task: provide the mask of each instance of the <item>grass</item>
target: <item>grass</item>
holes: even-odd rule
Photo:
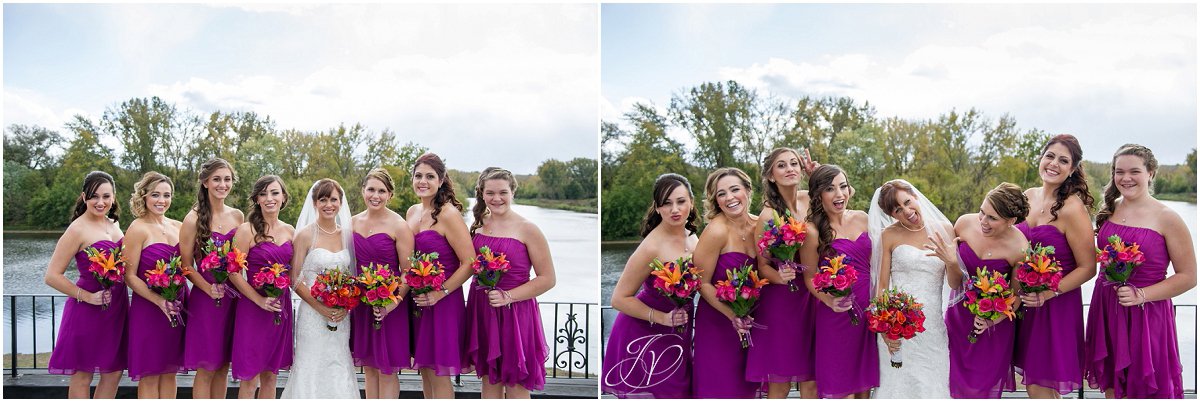
[[[1164,200],[1185,202],[1196,203],[1197,199],[1196,193],[1172,193],[1168,194],[1154,194],[1155,199]]]
[[[27,354],[17,354],[17,361],[18,367],[26,368],[34,366],[35,355]],[[36,354],[36,366],[40,368],[47,368],[51,353],[49,352],[45,352]],[[3,354],[3,369],[11,369],[12,359],[11,354]]]
[[[557,200],[537,198],[531,199],[517,199],[514,201],[518,204],[536,206],[544,208],[561,209],[575,212],[588,213],[598,213],[597,199],[593,198],[589,199]]]

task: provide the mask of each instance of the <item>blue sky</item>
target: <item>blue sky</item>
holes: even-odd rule
[[[964,110],[974,107],[993,119],[1008,113],[1022,129],[1037,128],[1053,133],[1072,133],[1079,137],[1088,160],[1108,160],[1119,145],[1134,140],[1152,148],[1162,163],[1180,163],[1196,142],[1196,5],[979,5],[741,4],[604,4],[601,9],[602,61],[601,118],[615,122],[636,102],[651,102],[664,111],[672,94],[707,81],[736,80],[759,91],[790,99],[806,96],[846,96],[875,105],[878,115],[927,120],[952,109]]]
[[[473,171],[496,165],[531,174],[544,159],[595,158],[597,153],[599,68],[597,5],[562,5],[284,5],[5,4],[4,9],[4,124],[34,124],[56,129],[77,113],[97,119],[107,108],[134,97],[156,96],[203,114],[215,111],[253,111],[271,116],[280,129],[324,130],[342,123],[360,122],[376,132],[389,128],[403,140],[413,140],[444,156],[451,168]]]

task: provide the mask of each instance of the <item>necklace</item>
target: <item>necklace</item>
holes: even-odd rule
[[[903,222],[899,221],[897,221],[903,228],[911,232],[917,232],[922,230],[926,227],[923,221],[922,224],[919,228],[913,229],[908,228]]]
[[[335,228],[332,230],[327,231],[322,227],[320,226],[319,222],[314,222],[314,225],[322,232],[328,235],[334,235],[338,227],[335,222]]]

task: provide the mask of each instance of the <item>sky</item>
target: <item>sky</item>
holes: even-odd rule
[[[414,4],[330,5],[306,4],[294,5],[4,4],[3,124],[38,125],[68,133],[62,125],[78,113],[97,121],[104,111],[132,98],[155,96],[203,115],[216,111],[251,111],[272,117],[279,129],[321,130],[358,122],[376,134],[387,129],[442,156],[450,168],[473,172],[497,165],[521,174],[533,173],[544,159],[597,158],[599,89],[598,6],[593,4],[551,5],[418,5]]]
[[[1095,4],[1033,5],[779,4],[775,5],[604,4],[601,8],[601,119],[615,122],[637,102],[648,102],[665,111],[672,95],[705,82],[733,80],[762,92],[785,98],[843,96],[874,105],[878,116],[931,120],[951,110],[977,109],[993,120],[1008,113],[1022,130],[1036,128],[1052,134],[1071,133],[1080,138],[1085,160],[1107,161],[1122,143],[1137,142],[1152,148],[1161,164],[1182,163],[1196,143],[1197,115],[1196,68],[1196,4],[1143,5]]]

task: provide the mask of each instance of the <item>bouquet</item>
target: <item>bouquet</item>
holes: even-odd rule
[[[85,253],[88,257],[90,263],[87,269],[100,284],[103,290],[107,290],[115,283],[122,283],[125,270],[125,263],[123,253],[123,245],[109,249],[99,249],[95,247],[89,247],[85,249]],[[102,311],[108,309],[108,303],[104,303],[101,307]]]
[[[374,308],[384,308],[401,300],[396,294],[401,284],[400,277],[393,275],[388,264],[378,265],[372,262],[369,266],[361,267],[362,274],[357,279],[363,291],[361,301]],[[377,330],[381,328],[381,321],[373,320],[373,328]]]
[[[145,272],[144,276],[148,287],[166,300],[170,311],[169,317],[172,328],[176,327],[180,324],[179,311],[182,301],[180,297],[184,288],[185,276],[190,273],[182,264],[180,256],[175,256],[169,259],[162,259],[157,261],[154,269]]]
[[[759,279],[756,268],[755,270],[752,265],[748,264],[734,269],[727,269],[727,279],[719,281],[716,285],[716,297],[730,306],[735,316],[741,319],[748,317],[758,299],[762,288],[769,282],[764,279]],[[749,336],[739,333],[743,349],[750,345]]]
[[[227,287],[226,282],[230,273],[237,273],[246,268],[246,254],[237,249],[233,246],[231,241],[217,241],[210,238],[204,248],[205,257],[202,258],[199,264],[199,268],[200,272],[211,272],[216,285],[225,286]],[[217,299],[215,303],[218,308],[221,306],[221,299]],[[231,293],[233,296],[237,293]]]
[[[814,276],[813,281],[814,287],[819,291],[835,297],[846,297],[852,295],[853,287],[857,280],[857,271],[851,263],[850,258],[844,254],[840,254],[835,257],[825,259],[826,263],[820,266]],[[859,318],[853,297],[849,297],[852,308],[848,311],[852,325],[859,325]]]
[[[405,277],[406,281],[415,295],[419,295],[434,291],[440,291],[444,289],[443,284],[446,278],[443,265],[437,261],[438,257],[438,253],[422,253],[414,251],[412,257],[410,257],[411,267]],[[420,317],[422,312],[423,308],[419,307],[414,310],[414,317]]]
[[[1140,251],[1137,243],[1123,242],[1119,235],[1112,235],[1107,239],[1108,243],[1103,249],[1097,248],[1097,260],[1101,265],[1106,279],[1111,282],[1117,283],[1121,286],[1129,286],[1128,281],[1135,269],[1146,261],[1144,253]]]
[[[651,263],[652,270],[651,274],[656,277],[653,287],[674,303],[677,309],[692,304],[694,295],[699,291],[699,271],[694,265],[690,257],[681,257],[672,261],[663,262],[656,258]],[[682,325],[675,329],[680,334],[685,329]]]
[[[990,271],[984,266],[976,269],[977,273],[965,291],[967,299],[964,304],[972,314],[985,320],[990,321],[1003,317],[1013,319],[1015,314],[1012,307],[1016,299],[1008,282],[1002,272]],[[967,339],[974,344],[977,340],[977,336],[972,330]]]
[[[1043,246],[1039,244],[1026,251],[1025,259],[1015,267],[1015,276],[1021,287],[1023,293],[1028,294],[1038,293],[1047,290],[1058,291],[1060,282],[1063,276],[1062,269],[1058,261],[1050,256],[1055,253],[1055,248],[1051,246]]]
[[[491,290],[495,288],[502,275],[510,269],[511,265],[504,253],[495,253],[487,246],[481,246],[472,266],[477,283]]]
[[[335,267],[317,275],[315,281],[310,290],[313,297],[327,307],[346,310],[352,309],[358,305],[361,291],[354,276],[349,275],[339,267]],[[335,331],[339,328],[337,323],[327,321],[326,328],[331,331]]]
[[[276,298],[282,295],[284,289],[287,289],[290,285],[290,280],[288,274],[290,268],[287,264],[273,263],[269,266],[260,268],[259,272],[254,275],[251,282],[252,286],[263,291],[269,297]],[[279,326],[282,322],[282,313],[276,313],[274,319],[274,324]]]
[[[805,241],[807,236],[804,224],[793,217],[790,211],[786,211],[782,217],[776,212],[774,218],[767,221],[765,230],[758,244],[759,253],[765,255],[769,253],[778,268],[789,267],[798,271],[804,267],[794,261],[795,254]],[[788,284],[790,291],[794,292],[798,290],[794,281]]]
[[[918,333],[925,331],[924,323],[926,318],[923,312],[923,305],[915,300],[913,296],[896,289],[886,289],[880,295],[873,299],[867,313],[868,321],[868,329],[872,332],[878,333],[890,340],[911,339]],[[902,368],[902,354],[898,351],[891,354],[890,360],[893,368]]]

